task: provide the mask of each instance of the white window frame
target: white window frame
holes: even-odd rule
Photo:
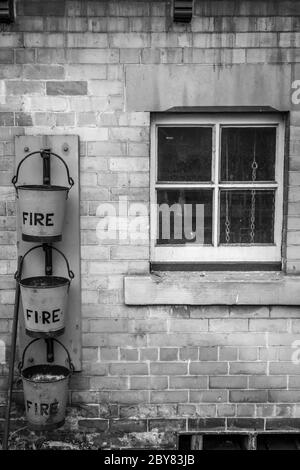
[[[284,120],[281,114],[273,113],[229,113],[211,114],[179,114],[175,115],[167,114],[153,114],[151,124],[151,152],[150,175],[150,206],[151,262],[156,263],[246,263],[281,262],[282,258],[281,248],[282,242],[283,209],[284,141]],[[217,187],[240,188],[262,188],[275,189],[274,244],[270,245],[217,245],[218,238],[217,234],[219,202],[216,194],[220,194]],[[156,241],[157,233],[157,220],[156,189],[169,189],[182,188],[213,188],[213,245],[157,245]],[[208,183],[157,183],[157,148],[158,144],[157,131],[159,126],[181,127],[186,126],[213,126],[212,165],[212,181]],[[233,126],[276,127],[276,145],[275,182],[219,183],[220,161],[220,129],[227,126]]]

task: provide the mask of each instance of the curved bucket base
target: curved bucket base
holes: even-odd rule
[[[46,338],[44,339],[50,338],[54,338],[63,335],[65,331],[65,328],[63,328],[59,330],[51,332],[42,332],[29,330],[26,328],[25,330],[27,335],[33,338]]]
[[[22,234],[22,241],[33,242],[48,243],[57,242],[62,240],[62,235],[50,236],[49,237],[35,236],[30,235]]]
[[[71,370],[61,365],[38,364],[38,365],[27,367],[21,371],[21,375],[23,384],[25,411],[28,425],[30,429],[41,430],[48,430],[55,429],[63,425],[65,420]]]
[[[65,419],[63,419],[63,420],[57,423],[48,424],[42,425],[36,425],[29,423],[28,422],[28,427],[30,430],[37,431],[50,431],[58,428],[63,426],[65,423]]]

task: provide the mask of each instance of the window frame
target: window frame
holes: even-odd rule
[[[150,234],[151,242],[150,257],[151,263],[190,263],[194,264],[261,263],[282,263],[282,250],[284,175],[285,124],[283,115],[279,113],[236,113],[195,113],[191,114],[155,113],[151,116],[151,150],[150,173]],[[161,189],[177,188],[208,188],[213,189],[213,246],[203,245],[156,245],[157,223],[156,190]],[[234,188],[275,188],[274,235],[274,244],[250,245],[217,245],[218,235],[216,231],[216,222],[219,218],[219,203],[220,191],[221,187]],[[158,159],[157,152],[158,146],[157,131],[159,126],[183,127],[188,126],[213,126],[212,161],[212,181],[208,183],[157,183],[157,174]],[[247,182],[235,183],[229,182],[223,183],[219,180],[221,148],[220,131],[222,127],[276,127],[275,182]]]

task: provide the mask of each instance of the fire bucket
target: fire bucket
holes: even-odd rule
[[[52,276],[38,276],[21,279],[21,272],[24,259],[27,254],[31,251],[42,246],[37,246],[28,251],[23,257],[20,271],[15,275],[19,282],[23,307],[26,332],[30,337],[51,337],[58,336],[64,333],[68,299],[68,294],[71,280],[74,276],[73,272],[69,269],[69,264],[66,258],[61,251],[54,247],[48,247],[51,249],[59,252],[65,259],[70,279],[64,277]]]
[[[19,163],[16,174],[11,181],[15,185],[18,202],[19,212],[21,219],[22,238],[24,241],[50,243],[62,240],[62,232],[65,213],[66,200],[67,200],[69,191],[74,183],[73,179],[69,177],[69,171],[67,165],[61,157],[49,151],[34,152],[28,155]],[[49,184],[37,185],[32,184],[30,185],[26,184],[17,186],[18,177],[21,164],[29,157],[36,154],[40,154],[44,160],[44,165],[47,158],[49,159],[51,154],[62,161],[65,166],[70,187],[61,186],[57,186]],[[46,168],[50,168],[49,160]],[[49,175],[47,181],[51,181]]]
[[[58,428],[64,424],[67,404],[69,385],[69,379],[74,370],[68,351],[62,343],[55,339],[53,340],[60,344],[67,353],[69,368],[61,365],[40,364],[24,368],[25,353],[30,345],[39,339],[35,339],[28,344],[24,350],[21,363],[19,365],[19,370],[22,378],[24,394],[25,410],[29,428],[33,430],[50,430]]]
[[[68,194],[69,188],[61,186],[25,185],[18,187],[18,195],[19,211],[21,219],[22,238],[24,241],[43,242],[56,242],[61,240],[65,213],[65,207]]]

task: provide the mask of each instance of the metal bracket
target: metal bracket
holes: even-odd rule
[[[48,276],[52,275],[53,271],[52,253],[52,249],[51,245],[47,244],[43,244],[43,249],[45,253],[45,275]]]
[[[54,342],[53,338],[47,338],[45,339],[46,345],[46,350],[47,358],[47,362],[52,363],[54,362]]]
[[[194,0],[173,0],[173,18],[174,22],[189,23],[191,22],[193,14]]]
[[[43,148],[45,149],[41,149],[40,153],[43,160],[43,184],[46,185],[50,185],[51,181],[51,177],[50,162],[51,149],[49,148]]]
[[[0,17],[0,23],[10,23],[14,21],[14,0],[6,0],[8,1],[3,1],[1,2]]]
[[[45,255],[45,276],[52,275],[53,271],[52,254],[52,249],[51,245],[47,244],[43,244],[43,248]],[[46,344],[46,348],[47,362],[52,363],[54,362],[54,343],[52,338],[46,338],[45,340]],[[45,159],[44,162],[45,164]]]

